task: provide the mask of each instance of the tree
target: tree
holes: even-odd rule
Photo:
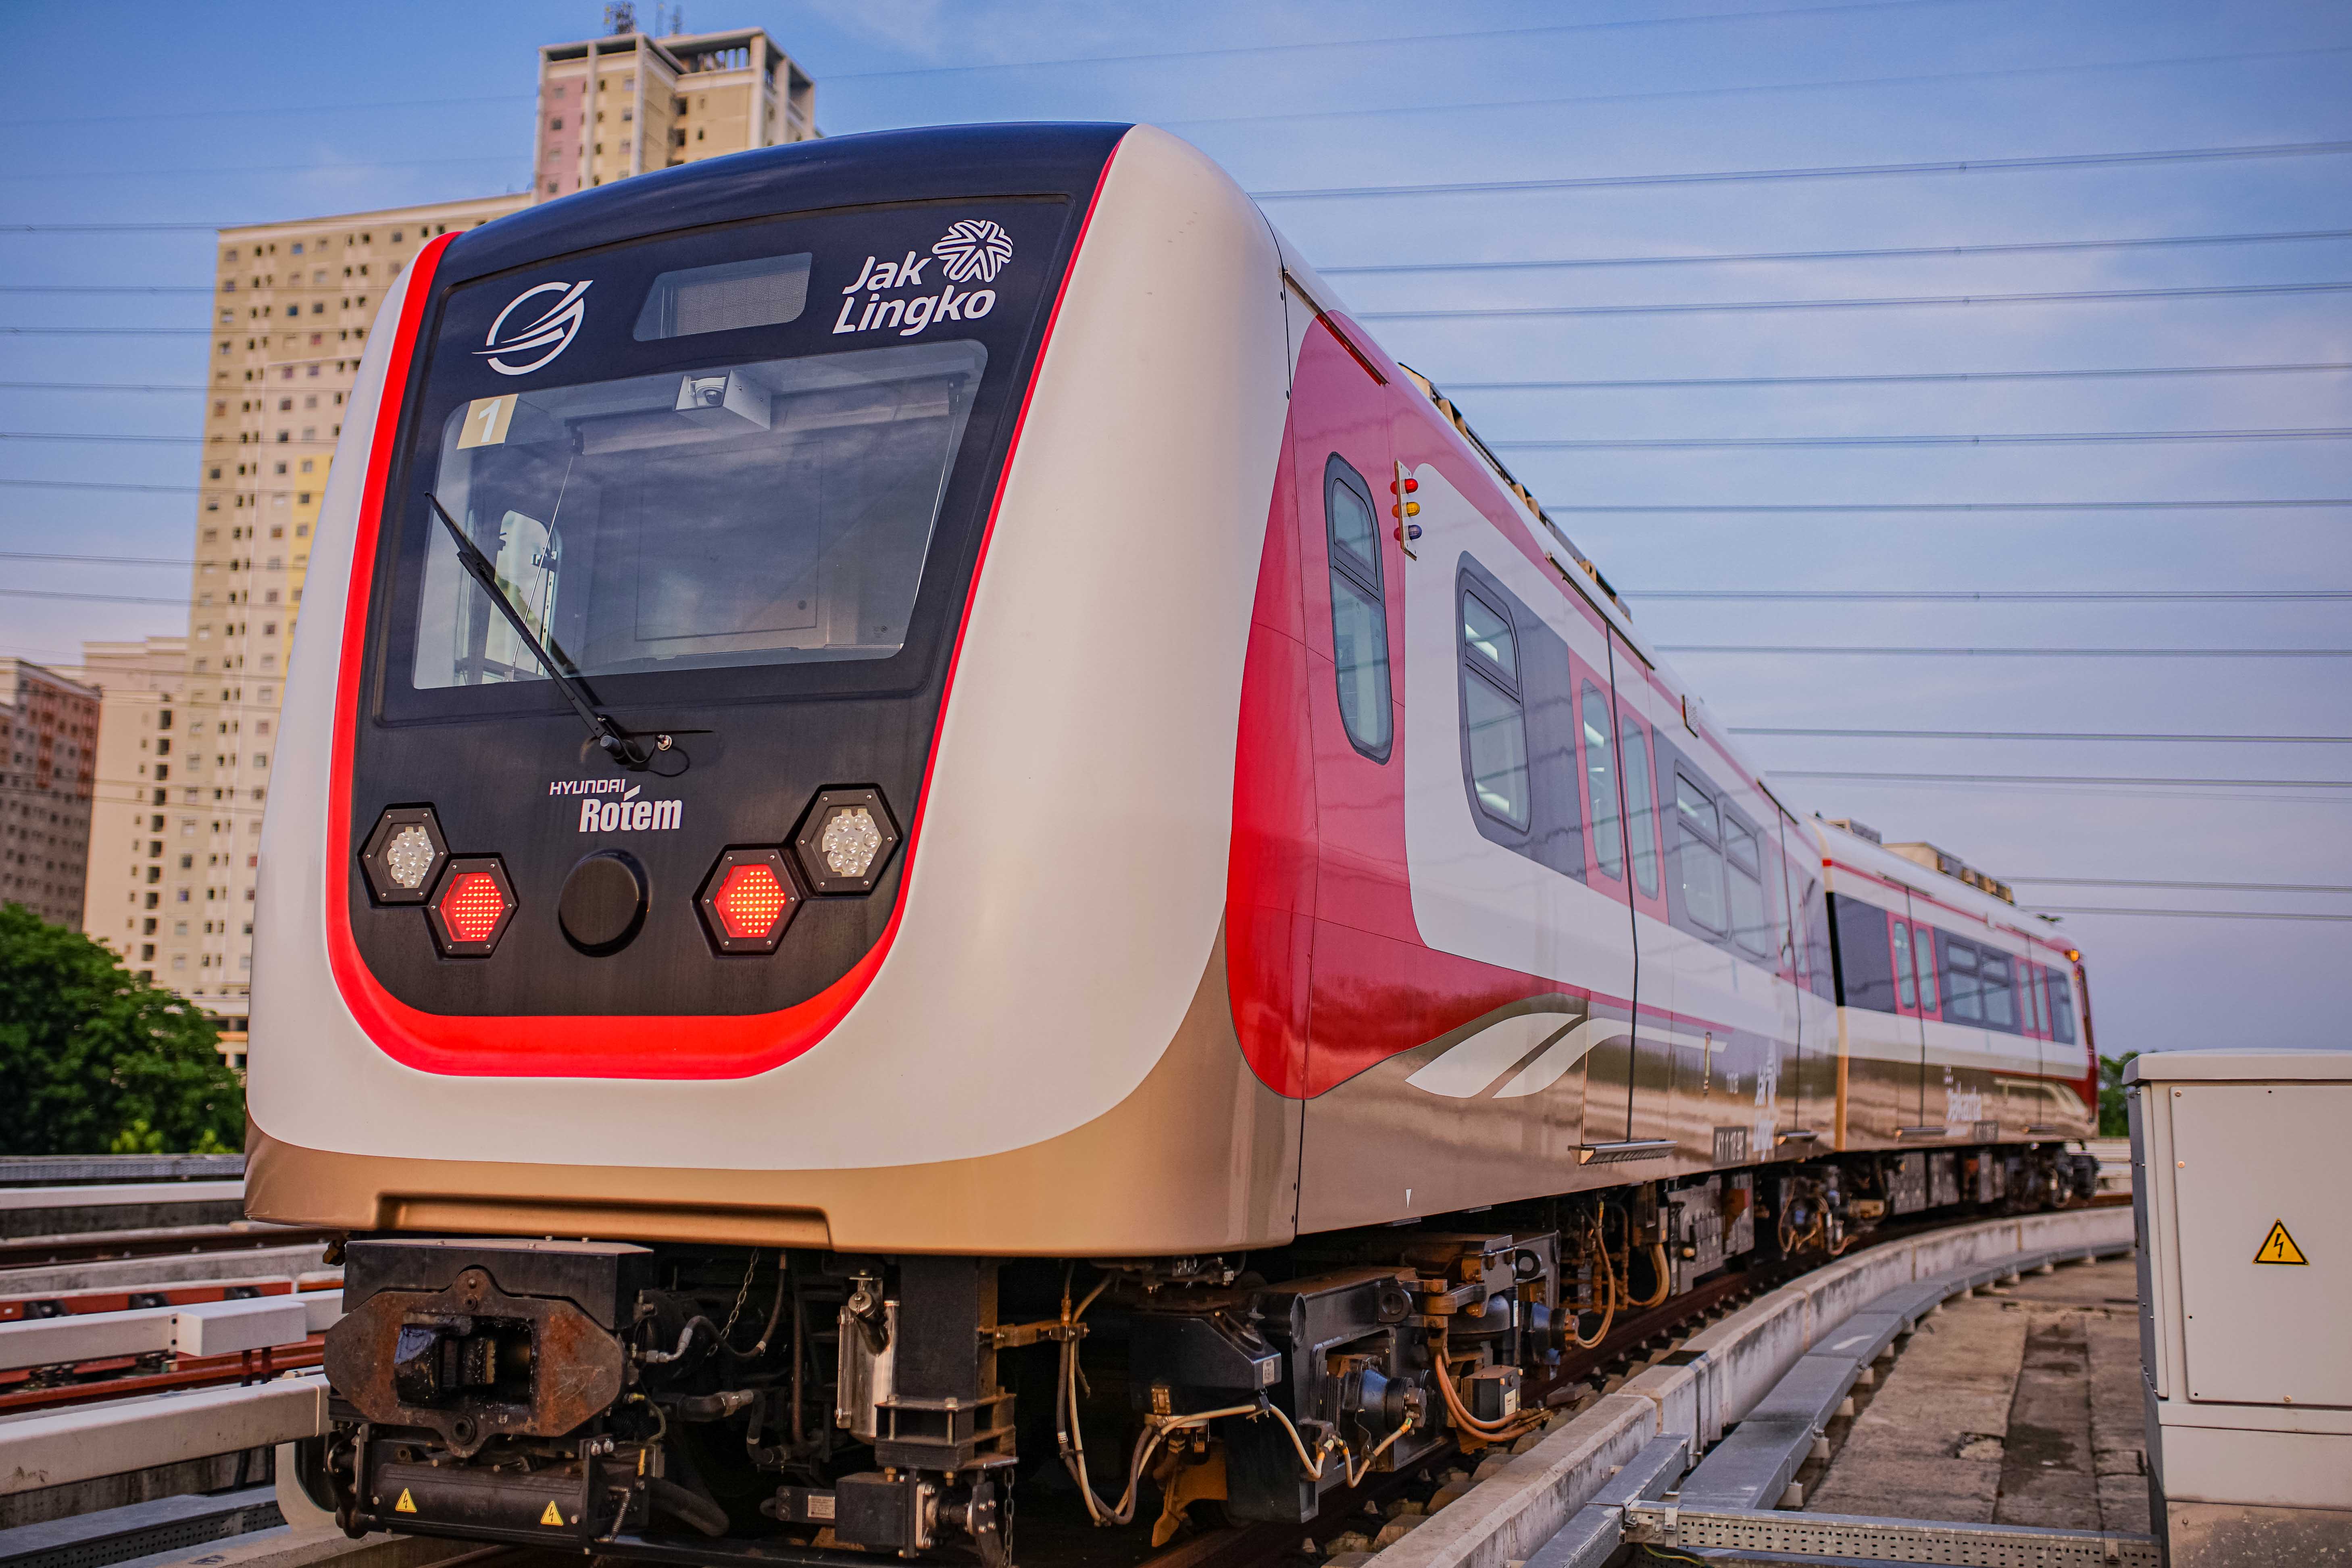
[[[2128,1136],[2128,1121],[2123,1078],[2126,1066],[2140,1053],[2128,1050],[2119,1058],[2100,1057],[2099,1134],[2105,1137]]]
[[[123,968],[110,951],[71,929],[46,924],[22,904],[0,905],[0,1153],[23,1154],[235,1151],[243,1144],[243,1086],[217,1053],[214,1022],[173,994],[142,982]]]

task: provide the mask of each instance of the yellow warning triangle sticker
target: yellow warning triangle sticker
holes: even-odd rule
[[[566,1522],[557,1503],[551,1500],[538,1521],[542,1525],[562,1527]]]
[[[395,1512],[415,1514],[418,1510],[409,1489],[404,1488],[394,1506]]]
[[[2275,1219],[2253,1259],[2256,1264],[2288,1265],[2307,1265],[2307,1260],[2282,1223]]]

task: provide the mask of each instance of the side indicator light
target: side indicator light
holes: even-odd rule
[[[773,953],[802,900],[780,852],[772,848],[741,848],[724,851],[709,874],[697,900],[708,931],[719,952],[730,954]]]
[[[807,812],[793,839],[797,858],[812,889],[818,894],[862,894],[873,890],[897,849],[901,837],[879,791],[869,787],[822,790]]]
[[[478,957],[490,955],[510,922],[518,902],[501,864],[495,857],[452,858],[426,910],[436,943],[444,957]]]

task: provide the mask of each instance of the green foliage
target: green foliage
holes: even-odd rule
[[[173,994],[140,981],[122,967],[110,950],[70,929],[46,924],[21,904],[0,905],[0,1153],[25,1154],[235,1151],[243,1144],[243,1087],[215,1050],[215,1023]]]
[[[2122,1137],[2129,1134],[2123,1077],[2126,1066],[2140,1053],[2128,1050],[2119,1058],[2100,1057],[2099,1135],[2109,1137]]]

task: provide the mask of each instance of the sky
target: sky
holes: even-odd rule
[[[2351,789],[2352,551],[2352,8],[2273,0],[1882,0],[1841,4],[1128,4],[1111,0],[687,0],[689,30],[761,25],[812,75],[827,134],[971,121],[1091,119],[1152,121],[1196,143],[1252,191],[1391,351],[1444,386],[1667,647],[2232,649],[2231,658],[1681,652],[1668,656],[1728,726],[2326,738],[2254,743],[1754,735],[1744,744],[1791,806],[1936,844],[2017,885],[2028,905],[2352,916]],[[68,659],[82,640],[183,630],[200,401],[192,392],[60,390],[54,383],[190,388],[204,375],[210,234],[12,226],[247,224],[518,190],[528,181],[536,46],[601,32],[602,5],[0,4],[0,42],[20,65],[0,142],[0,651]],[[2339,1044],[2352,983],[2345,921],[2069,914],[2058,928],[2086,951],[2100,1049]],[[2336,599],[1864,602],[1644,598],[1699,591],[2332,594]],[[1567,187],[1379,195],[1282,195],[1372,186],[1612,180]],[[2014,372],[2305,366],[2236,374],[2019,377]],[[1655,177],[1921,164],[1945,169],[1731,180]],[[2058,879],[2284,884],[2339,891],[2096,886]],[[1729,310],[1636,308],[1894,299],[1974,302]],[[2093,507],[2082,503],[2261,500],[2330,506]],[[1622,264],[1429,270],[1438,264],[1565,261]],[[155,490],[38,489],[24,481],[154,485]],[[1983,782],[1983,775],[2125,780],[2088,784]],[[2216,243],[1983,249],[2185,237]],[[1546,310],[1583,313],[1433,318],[1417,312]],[[2000,504],[2043,510],[1816,510]],[[27,552],[108,556],[106,563],[26,562]],[[2117,157],[2280,148],[2263,156]]]

